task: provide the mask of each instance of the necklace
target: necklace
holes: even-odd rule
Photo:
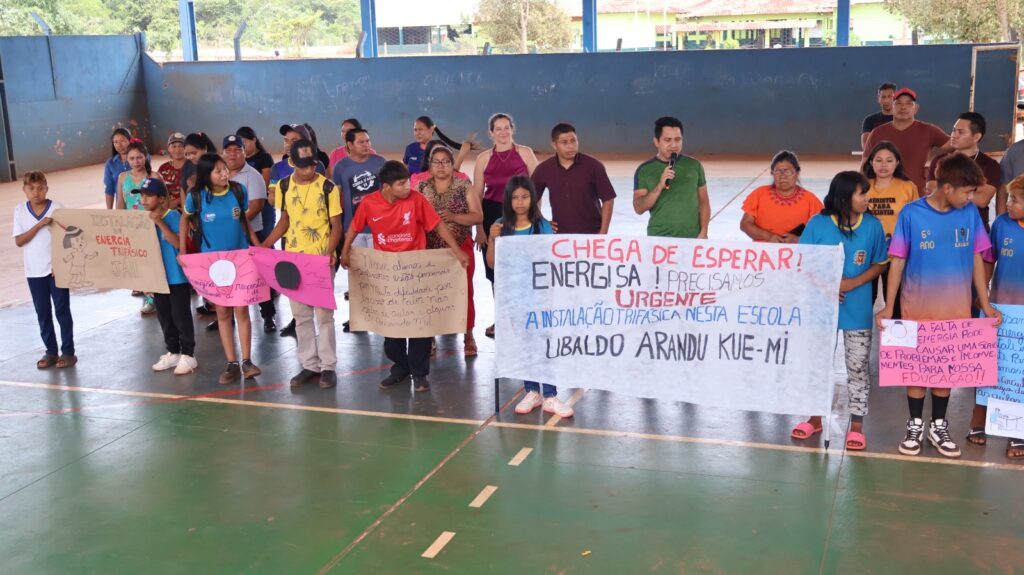
[[[495,148],[494,154],[501,163],[503,163],[507,161],[515,150],[515,146],[506,151],[504,157],[502,157],[501,153]]]

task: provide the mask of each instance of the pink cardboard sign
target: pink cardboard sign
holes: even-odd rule
[[[260,303],[270,299],[270,288],[259,274],[248,250],[233,250],[184,255],[180,256],[182,268],[190,283],[200,295],[216,305],[236,307]]]
[[[927,321],[917,322],[916,348],[908,345],[881,345],[879,352],[879,382],[881,386],[906,386],[948,388],[994,386],[998,383],[998,359],[997,332],[992,319],[968,319],[962,320]],[[885,329],[899,330],[905,326],[895,322]]]
[[[268,285],[291,299],[315,307],[337,310],[337,304],[334,293],[333,275],[330,264],[330,257],[256,247],[250,250],[258,272]]]

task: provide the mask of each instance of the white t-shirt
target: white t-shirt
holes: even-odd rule
[[[262,199],[267,200],[267,193],[266,184],[261,173],[247,163],[245,163],[239,173],[229,178],[230,180],[244,185],[247,189],[249,201]],[[260,232],[263,228],[262,214],[259,211],[250,221],[250,226],[253,232]]]
[[[25,276],[31,278],[46,277],[52,273],[51,254],[51,234],[49,226],[39,230],[30,242],[22,246]],[[48,200],[49,205],[42,214],[37,216],[32,213],[27,202],[19,203],[15,209],[13,219],[13,237],[26,233],[42,219],[51,216],[52,212],[63,207],[58,201]]]

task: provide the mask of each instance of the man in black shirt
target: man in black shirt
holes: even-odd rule
[[[893,119],[893,110],[894,94],[896,90],[895,84],[887,82],[880,85],[877,92],[877,100],[880,107],[881,111],[877,113],[871,114],[865,117],[862,124],[861,146],[862,150],[866,144],[867,139],[872,130],[881,125],[891,122]],[[864,150],[865,154],[870,150]]]

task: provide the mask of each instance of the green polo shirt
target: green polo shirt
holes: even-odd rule
[[[707,185],[703,167],[697,159],[685,155],[677,158],[675,165],[675,176],[669,188],[663,191],[650,211],[650,217],[647,230],[649,236],[657,236],[687,238],[696,238],[700,231],[698,188]],[[637,168],[634,178],[634,189],[655,190],[668,163],[655,157],[643,163]]]

